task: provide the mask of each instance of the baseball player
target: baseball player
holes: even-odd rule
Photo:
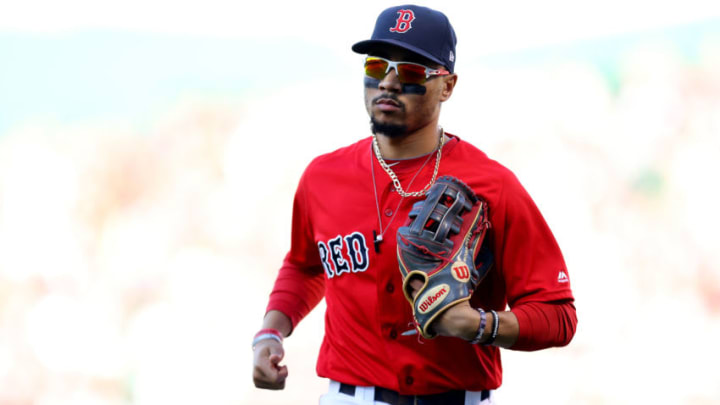
[[[260,388],[283,389],[287,376],[282,342],[323,297],[326,301],[325,332],[317,364],[317,374],[329,380],[329,391],[320,398],[320,404],[491,404],[502,379],[500,348],[528,351],[567,345],[574,335],[577,320],[568,275],[562,253],[539,210],[513,173],[456,135],[445,132],[438,124],[442,103],[450,99],[458,79],[454,70],[456,35],[445,14],[413,4],[387,8],[378,17],[371,39],[355,43],[351,50],[364,55],[364,97],[372,128],[367,138],[313,160],[302,175],[294,198],[291,247],[278,273],[261,329],[253,340],[255,385]]]

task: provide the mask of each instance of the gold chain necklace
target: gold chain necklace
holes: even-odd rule
[[[393,181],[393,185],[400,196],[405,197],[414,197],[423,196],[428,189],[434,184],[438,173],[441,156],[441,152],[444,141],[444,130],[440,127],[440,133],[435,166],[431,180],[422,190],[414,192],[405,192],[397,176],[387,163],[384,160],[381,154],[376,134],[373,133],[373,149],[378,160],[381,166]]]
[[[372,151],[369,155],[374,195],[375,199],[375,204],[377,209],[378,221],[380,229],[379,233],[373,230],[373,241],[375,252],[379,254],[379,245],[383,240],[384,235],[392,223],[399,209],[401,204],[405,197],[402,195],[388,223],[383,229],[382,218],[380,211],[380,207],[375,176],[374,163],[372,159]],[[411,187],[414,181],[427,164],[432,157],[432,153],[430,153],[410,181],[407,188]]]

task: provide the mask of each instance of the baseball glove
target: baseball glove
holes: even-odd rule
[[[403,277],[403,293],[412,307],[416,328],[425,339],[437,337],[431,325],[442,313],[451,307],[469,299],[473,291],[490,269],[493,259],[488,248],[478,254],[487,230],[490,226],[487,215],[487,204],[459,179],[443,175],[429,190],[425,199],[414,204],[405,225],[399,228],[397,234],[397,253],[400,271]],[[410,282],[415,279],[421,280],[423,284],[413,299]]]

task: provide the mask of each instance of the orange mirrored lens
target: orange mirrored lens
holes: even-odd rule
[[[415,84],[420,84],[425,82],[426,78],[425,67],[420,65],[409,63],[403,63],[398,65],[398,74],[400,82],[404,83]]]
[[[396,73],[400,82],[410,84],[423,84],[426,80],[426,70],[425,66],[413,63],[404,62],[396,64]],[[390,64],[387,60],[380,58],[372,57],[368,57],[365,62],[365,74],[370,77],[380,80],[384,79],[389,70],[388,67]]]
[[[365,74],[370,77],[381,80],[385,77],[388,65],[388,63],[381,59],[372,58],[368,58],[365,63]]]

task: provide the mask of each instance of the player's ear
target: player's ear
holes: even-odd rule
[[[443,81],[443,86],[441,90],[441,102],[447,101],[451,96],[455,86],[457,82],[457,74],[452,74],[447,76],[442,77]]]

